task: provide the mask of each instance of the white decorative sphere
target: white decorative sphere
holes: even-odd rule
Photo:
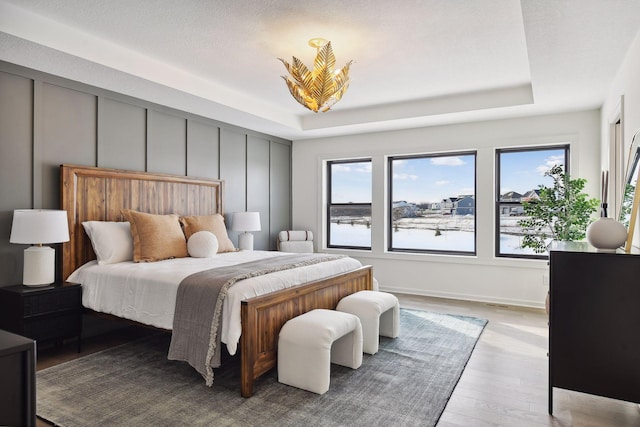
[[[219,245],[218,240],[214,234],[208,231],[198,231],[190,236],[187,242],[187,247],[189,255],[196,258],[209,258],[215,256],[217,253]]]
[[[611,218],[602,217],[595,221],[589,225],[586,231],[586,238],[589,243],[596,248],[603,250],[615,251],[618,248],[624,244],[627,238],[627,230],[623,224]]]

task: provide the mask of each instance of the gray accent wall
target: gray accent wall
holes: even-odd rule
[[[278,231],[291,228],[291,141],[259,133],[193,114],[0,61],[0,286],[22,283],[22,265],[24,245],[9,244],[13,210],[33,208],[59,208],[59,165],[65,163],[141,171],[158,172],[224,180],[223,207],[229,230],[233,211],[260,211],[262,230],[254,233],[254,248],[264,250],[274,249]],[[229,235],[237,245],[237,233],[230,230]]]
[[[252,136],[247,139],[247,186],[246,199],[247,211],[255,211],[260,213],[261,223],[261,232],[254,232],[254,246],[265,246],[271,241],[276,241],[275,236],[270,239],[269,226],[269,210],[271,193],[270,190],[270,161],[264,161],[269,159],[270,147],[266,144],[264,139]]]
[[[126,169],[131,170],[145,170],[146,164],[146,158],[147,110],[142,107],[104,97],[98,97],[98,122],[102,125],[98,126],[98,138],[99,142],[97,154],[101,167]],[[122,153],[127,153],[126,157]]]
[[[292,184],[290,178],[285,178],[292,175],[291,167],[292,161],[285,160],[287,156],[291,157],[291,147],[285,144],[275,143],[271,145],[270,156],[270,167],[269,171],[270,179],[270,197],[279,200],[289,199],[289,205],[291,205]],[[287,207],[286,203],[280,204],[269,204],[269,219],[270,241],[276,241],[279,230],[286,230],[291,228],[291,214]]]

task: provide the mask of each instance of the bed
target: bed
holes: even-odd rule
[[[60,271],[65,280],[76,270],[94,261],[96,257],[89,239],[82,226],[84,221],[122,221],[121,210],[126,209],[155,214],[210,215],[223,213],[223,181],[152,173],[70,165],[62,165],[60,172],[60,185],[61,208],[67,211],[69,220],[70,241],[63,244]],[[276,366],[278,333],[283,324],[289,319],[315,308],[333,309],[341,298],[351,293],[374,288],[371,266],[357,266],[351,270],[316,279],[291,287],[240,300],[240,326],[241,396],[248,397],[252,396],[255,379]],[[164,329],[169,329],[167,324],[159,325],[143,322]]]

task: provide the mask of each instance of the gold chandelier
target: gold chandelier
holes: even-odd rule
[[[303,106],[315,112],[326,112],[337,102],[342,98],[349,85],[349,67],[353,61],[349,61],[343,68],[333,71],[336,62],[330,41],[320,38],[314,38],[309,41],[309,45],[317,49],[313,70],[309,71],[303,62],[294,56],[291,65],[282,59],[278,58],[285,66],[291,76],[282,76],[286,83],[292,96]]]

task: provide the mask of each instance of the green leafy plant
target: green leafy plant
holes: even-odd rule
[[[621,222],[628,228],[632,211],[634,194],[635,190],[635,185],[627,182],[625,189],[622,200],[622,204],[620,213],[619,217]]]
[[[586,229],[590,221],[590,217],[597,209],[599,201],[582,192],[587,180],[581,178],[571,179],[569,175],[565,174],[561,166],[556,165],[544,174],[553,179],[553,187],[539,186],[539,200],[523,201],[524,218],[517,222],[526,234],[523,236],[522,247],[531,248],[537,253],[544,253],[547,249],[547,239],[563,241],[572,241],[584,239],[586,233]]]

